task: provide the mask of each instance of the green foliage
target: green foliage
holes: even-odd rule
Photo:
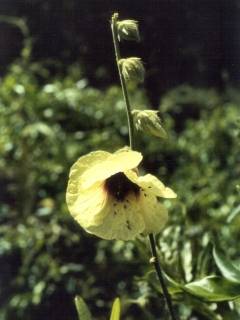
[[[14,63],[1,81],[0,94],[0,180],[1,186],[0,225],[0,264],[4,275],[1,279],[1,306],[0,319],[6,320],[19,319],[43,319],[47,313],[51,319],[77,319],[72,298],[78,294],[89,301],[91,311],[98,320],[106,319],[110,306],[109,302],[117,295],[123,297],[123,316],[125,320],[167,318],[162,303],[159,307],[159,287],[148,263],[149,255],[146,239],[139,239],[136,243],[119,241],[111,242],[100,240],[87,234],[77,226],[68,213],[65,204],[66,181],[70,166],[80,156],[90,151],[101,149],[112,151],[128,143],[127,127],[120,88],[113,86],[101,91],[89,86],[78,65],[70,68],[66,76],[51,76],[44,65],[20,62]],[[215,301],[234,299],[239,296],[239,284],[231,281],[230,273],[236,269],[228,262],[234,260],[238,266],[240,216],[236,212],[239,205],[239,192],[236,187],[239,183],[239,95],[232,90],[220,95],[212,90],[196,89],[183,85],[165,94],[159,107],[169,139],[165,141],[146,136],[138,136],[138,149],[144,153],[143,170],[156,174],[177,192],[179,198],[174,202],[165,201],[170,213],[168,226],[158,237],[160,258],[168,276],[168,283],[181,318],[188,319],[194,316],[198,319],[238,319],[240,312],[239,302],[215,304]],[[139,110],[150,105],[143,91],[137,92],[133,89],[130,97]],[[215,253],[216,265],[212,256],[211,242],[216,242],[229,256],[230,261]],[[119,308],[116,301],[114,312]]]
[[[76,296],[75,299],[75,304],[77,311],[79,319],[80,320],[91,320],[92,318],[91,314],[86,304],[83,299],[79,296]],[[120,310],[121,308],[120,303],[120,299],[118,298],[116,298],[113,303],[112,309],[111,311],[110,320],[120,320]]]
[[[36,64],[26,65],[20,61],[13,65],[2,81],[0,92],[0,151],[2,156],[0,160],[1,198],[0,254],[4,272],[6,276],[1,279],[2,299],[1,318],[6,319],[29,319],[41,317],[41,313],[54,311],[53,319],[58,319],[67,307],[71,315],[72,296],[79,293],[86,298],[92,299],[104,307],[99,311],[105,314],[106,303],[116,294],[114,289],[110,295],[105,289],[111,279],[117,279],[119,267],[108,279],[102,279],[97,273],[108,274],[108,261],[117,249],[119,254],[125,248],[115,249],[106,248],[105,244],[84,233],[72,220],[66,209],[65,200],[66,181],[70,166],[80,156],[95,149],[117,149],[128,143],[128,135],[120,89],[114,86],[102,91],[89,87],[86,80],[81,75],[81,70],[76,66],[69,70],[68,76],[61,78],[51,78],[43,66]],[[142,93],[134,95],[136,102],[142,105],[146,99]],[[62,295],[66,297],[62,306],[57,301]],[[129,264],[121,256],[118,263]],[[57,303],[58,307],[53,306]]]
[[[216,302],[232,300],[236,299],[240,297],[240,288],[239,284],[234,284],[220,277],[214,276],[210,276],[202,279],[198,281],[192,282],[184,286],[184,290],[195,296],[199,297],[207,301],[208,302]]]
[[[79,319],[80,320],[91,320],[92,318],[89,310],[85,302],[84,301],[80,296],[76,296],[75,299],[75,304],[77,311]]]
[[[240,284],[240,268],[236,266],[226,257],[215,247],[213,251],[213,255],[216,263],[220,271],[223,276],[224,277],[230,281]]]
[[[121,308],[120,303],[120,299],[118,298],[117,297],[114,301],[112,308],[110,319],[111,320],[120,320],[120,312]]]

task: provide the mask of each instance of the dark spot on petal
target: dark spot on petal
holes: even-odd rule
[[[131,230],[132,229],[130,223],[128,219],[126,222],[126,224],[128,229]]]
[[[147,195],[148,194],[144,193],[144,196],[147,197]]]
[[[118,201],[124,201],[124,200],[129,194],[133,193],[136,197],[139,196],[140,190],[139,186],[131,181],[126,177],[124,173],[120,172],[106,179],[104,187],[105,187],[106,191]]]

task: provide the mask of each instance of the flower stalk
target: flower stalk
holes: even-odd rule
[[[130,101],[128,95],[126,83],[120,68],[119,62],[121,58],[119,45],[118,38],[117,26],[118,18],[118,13],[114,13],[112,17],[111,25],[113,41],[116,60],[121,86],[124,99],[126,107],[126,111],[127,115],[129,132],[129,144],[131,149],[134,149],[134,125],[133,118],[131,114],[131,108]]]
[[[125,79],[122,72],[119,62],[121,59],[119,44],[118,39],[118,31],[117,27],[118,21],[118,13],[114,13],[112,17],[111,24],[112,34],[115,53],[116,61],[117,66],[121,85],[123,95],[125,103],[128,122],[129,136],[129,144],[131,149],[134,149],[135,144],[134,143],[134,125],[133,116],[131,111],[131,107],[129,98]],[[155,238],[153,234],[149,234],[149,239],[152,255],[150,261],[154,266],[161,286],[164,298],[165,298],[171,319],[171,320],[175,320],[177,319],[174,314],[171,298],[166,285],[164,279],[159,259],[157,253]]]
[[[176,320],[175,314],[174,313],[172,304],[171,297],[169,293],[166,285],[164,279],[160,263],[157,253],[155,239],[153,234],[151,234],[150,233],[149,238],[152,254],[152,258],[151,256],[150,263],[152,263],[154,265],[159,281],[161,285],[163,294],[165,298],[168,308],[172,320]]]

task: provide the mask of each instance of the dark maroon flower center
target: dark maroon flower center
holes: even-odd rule
[[[140,187],[136,184],[129,180],[124,174],[120,172],[106,179],[105,184],[105,188],[108,193],[114,197],[118,201],[124,201],[124,200],[130,193],[134,193],[137,197],[140,193]]]

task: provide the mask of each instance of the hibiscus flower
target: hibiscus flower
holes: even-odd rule
[[[176,194],[171,189],[167,187],[156,177],[150,174],[139,176],[137,167],[142,159],[142,154],[138,152],[123,148],[114,153],[102,151],[95,151],[81,157],[75,162],[70,171],[66,197],[67,205],[71,214],[78,223],[88,232],[96,235],[104,239],[111,239],[128,240],[133,239],[140,234],[146,235],[152,233],[158,233],[165,225],[168,218],[168,214],[167,210],[161,202],[161,198],[175,198]]]

